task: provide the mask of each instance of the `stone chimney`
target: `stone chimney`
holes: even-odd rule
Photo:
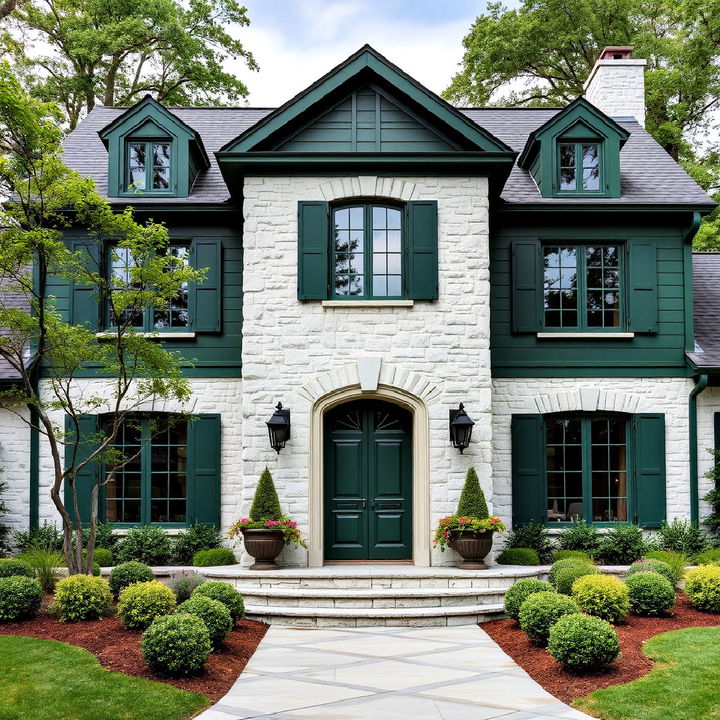
[[[603,112],[612,117],[634,117],[641,125],[645,125],[645,93],[644,72],[646,59],[632,59],[632,46],[609,46],[604,48],[599,58],[596,62],[584,86],[584,97]]]

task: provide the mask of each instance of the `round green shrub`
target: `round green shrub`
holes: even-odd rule
[[[592,565],[588,564],[580,564],[575,566],[567,567],[561,569],[556,573],[555,580],[555,585],[557,592],[568,596],[572,594],[572,588],[574,583],[578,578],[586,576],[599,574],[598,569]]]
[[[204,567],[236,564],[237,561],[232,551],[225,548],[218,548],[214,549],[206,550],[196,552],[193,557],[193,565]]]
[[[675,604],[675,594],[674,587],[668,579],[653,571],[647,572],[636,572],[628,576],[625,582],[628,588],[629,595],[630,609],[633,614],[643,616],[654,616],[663,614],[669,611]]]
[[[233,623],[230,612],[223,603],[206,596],[198,595],[193,595],[190,599],[184,602],[177,608],[176,613],[181,614],[190,614],[198,616],[206,625],[210,636],[211,643],[215,648],[225,639],[232,629]]]
[[[104,548],[95,548],[93,555],[94,561],[101,567],[109,567],[113,565],[113,555],[112,551]]]
[[[161,617],[154,621],[142,636],[141,647],[146,662],[157,673],[170,676],[186,676],[196,674],[202,670],[212,649],[208,630],[204,622],[197,615],[183,614],[175,614]]]
[[[720,567],[712,565],[702,565],[687,572],[685,579],[685,591],[694,607],[702,611],[720,613]]]
[[[609,623],[598,618],[582,614],[575,614],[562,617],[549,629],[548,652],[569,671],[580,672],[602,668],[610,664],[619,656],[620,647],[616,631]]]
[[[40,607],[43,595],[41,587],[37,580],[23,575],[12,576],[0,578],[0,622],[12,622],[26,618],[33,617]]]
[[[519,622],[521,628],[533,642],[539,645],[546,645],[550,629],[562,616],[580,612],[577,605],[570,597],[551,592],[540,592],[530,595],[522,604],[519,611]]]
[[[130,561],[121,564],[113,568],[110,573],[109,579],[110,585],[113,595],[117,598],[122,590],[133,583],[140,582],[147,582],[153,580],[154,576],[151,569],[146,565],[142,563],[134,561]]]
[[[158,617],[171,613],[175,608],[176,601],[175,596],[170,588],[156,580],[145,582],[135,583],[123,589],[120,594],[117,610],[119,617],[126,628],[133,630],[144,630]]]
[[[243,596],[234,588],[225,582],[206,582],[197,587],[192,594],[194,596],[204,596],[220,602],[227,608],[234,622],[244,617],[245,612]]]
[[[534,578],[528,578],[516,582],[508,589],[505,595],[504,607],[504,611],[507,616],[517,621],[519,618],[519,610],[524,601],[533,594],[543,592],[554,592],[554,588],[550,583]]]
[[[584,561],[588,563],[592,563],[592,558],[588,553],[578,550],[557,550],[553,556],[553,561],[556,562],[561,560],[572,559]]]
[[[548,575],[549,582],[554,586],[557,573],[562,569],[571,567],[586,566],[593,563],[579,558],[569,558],[555,561],[551,566]]]
[[[700,565],[710,564],[715,565],[720,565],[720,548],[712,548],[704,551],[695,556],[695,564]]]
[[[117,559],[122,562],[136,561],[150,565],[158,566],[167,564],[171,555],[171,546],[170,541],[163,529],[156,526],[148,525],[130,529],[125,538],[119,545],[116,550]]]
[[[497,564],[510,565],[522,565],[531,566],[540,564],[540,559],[538,554],[534,549],[526,548],[508,548],[501,552],[496,559]]]
[[[674,551],[658,550],[660,551],[651,551],[646,553],[645,558],[648,559],[660,560],[670,565],[674,576],[673,583],[676,587],[683,577],[685,573],[685,567],[692,564],[691,559],[682,553]]]
[[[588,575],[575,580],[572,590],[572,596],[582,611],[613,623],[622,622],[627,616],[630,610],[628,589],[626,585],[615,577],[610,575]]]
[[[60,621],[64,622],[97,619],[106,613],[111,603],[110,589],[107,581],[99,577],[78,574],[70,576],[59,581],[56,587],[54,604],[50,608],[59,615]]]
[[[628,578],[637,573],[642,573],[653,572],[662,576],[674,587],[675,583],[675,573],[672,567],[667,563],[660,560],[652,559],[646,559],[634,563],[628,568],[627,575]]]
[[[5,559],[0,559],[0,578],[3,578],[19,576],[24,576],[29,578],[33,578],[35,573],[31,565],[24,561],[14,558],[9,558]]]

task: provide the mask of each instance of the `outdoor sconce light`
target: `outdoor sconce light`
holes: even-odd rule
[[[266,423],[268,430],[271,447],[279,454],[281,449],[285,447],[287,441],[290,437],[290,411],[287,409],[283,409],[282,403],[279,402],[274,413]]]
[[[463,403],[460,403],[458,410],[449,410],[449,422],[450,438],[453,447],[458,448],[461,454],[469,446],[472,433],[472,429],[475,423],[468,415],[465,411]]]

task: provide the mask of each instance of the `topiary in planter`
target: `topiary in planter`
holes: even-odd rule
[[[71,622],[98,619],[108,611],[111,603],[111,597],[110,588],[107,581],[100,577],[77,574],[63,579],[58,582],[55,593],[55,599],[51,607],[52,611],[57,613],[61,622]]]
[[[204,550],[196,552],[193,558],[193,566],[206,567],[237,564],[237,561],[232,551],[225,548],[217,548],[215,549]]]
[[[634,562],[629,568],[626,575],[627,578],[637,573],[645,573],[652,572],[663,576],[674,588],[675,582],[675,573],[672,567],[667,563],[659,560],[651,559]]]
[[[564,568],[585,567],[592,564],[591,562],[578,558],[569,558],[567,559],[558,560],[553,563],[549,570],[548,577],[549,582],[555,586],[557,573]]]
[[[477,473],[473,466],[467,472],[465,482],[460,497],[456,513],[460,517],[476,517],[482,519],[489,518],[489,513],[484,493],[481,487]]]
[[[212,649],[209,632],[204,622],[197,615],[185,614],[174,614],[156,619],[142,636],[141,647],[146,662],[157,673],[174,677],[194,675],[203,669]]]
[[[550,583],[534,578],[528,578],[516,582],[508,589],[505,595],[504,606],[504,611],[507,616],[517,621],[519,617],[519,611],[522,604],[530,595],[541,592],[554,592],[554,588]]]
[[[558,593],[566,595],[571,595],[573,586],[576,580],[587,575],[595,575],[599,574],[597,568],[589,564],[580,564],[580,565],[563,568],[556,573],[555,580],[555,587]]]
[[[111,570],[109,578],[110,587],[114,597],[117,598],[122,590],[133,583],[150,581],[154,579],[153,571],[146,565],[136,561],[130,561],[117,566]]]
[[[582,611],[613,623],[623,622],[627,616],[630,609],[628,587],[615,577],[610,575],[591,575],[582,577],[575,581],[572,591],[572,596]]]
[[[170,588],[156,580],[145,582],[135,583],[123,589],[120,594],[117,610],[119,616],[123,624],[127,629],[136,630],[144,630],[158,617],[171,613],[175,608],[176,603],[175,596]]]
[[[598,618],[582,614],[571,614],[561,618],[550,628],[548,643],[548,652],[569,671],[580,672],[603,668],[611,663],[619,656],[620,648],[616,631],[609,623]]]
[[[253,521],[280,520],[282,516],[280,503],[271,473],[267,466],[262,473],[256,488],[249,516]]]
[[[497,564],[512,565],[522,565],[531,566],[540,564],[540,558],[535,550],[528,548],[508,548],[501,552],[496,559]]]
[[[35,574],[31,565],[21,560],[13,558],[9,558],[5,559],[0,559],[0,578],[3,578],[19,576],[24,576],[29,578],[33,578]]]
[[[227,583],[213,581],[202,584],[193,591],[193,596],[204,596],[220,602],[226,606],[234,622],[242,618],[245,613],[243,597],[238,591]]]
[[[42,589],[37,580],[23,575],[12,576],[0,578],[0,622],[13,622],[23,619],[33,617],[40,607],[42,600]]]
[[[202,595],[194,595],[177,608],[176,613],[181,614],[185,613],[198,616],[204,622],[207,627],[213,647],[217,647],[227,636],[233,628],[233,622],[229,610],[223,603]]]
[[[675,605],[675,589],[668,579],[655,572],[637,572],[627,577],[625,582],[628,588],[630,605],[630,609],[633,614],[641,616],[655,616],[667,613]]]
[[[541,592],[530,595],[522,604],[519,611],[519,623],[521,628],[528,636],[530,640],[539,645],[546,645],[550,629],[562,616],[580,612],[577,605],[570,597],[551,592]]]
[[[687,572],[685,579],[685,591],[694,607],[703,611],[715,613],[720,613],[720,567],[709,565],[703,565]]]

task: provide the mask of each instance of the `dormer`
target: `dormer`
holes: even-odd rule
[[[185,197],[189,195],[197,175],[209,167],[209,160],[199,134],[147,94],[142,100],[122,114],[98,133],[108,151],[108,197]]]
[[[551,198],[594,198],[599,197],[616,198],[621,196],[620,165],[620,150],[630,135],[626,130],[583,98],[578,98],[530,135],[518,162],[521,167],[528,170],[534,178],[542,197]]]

